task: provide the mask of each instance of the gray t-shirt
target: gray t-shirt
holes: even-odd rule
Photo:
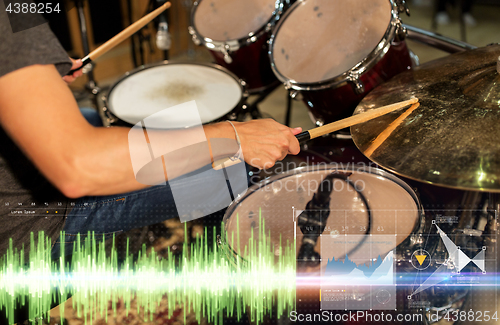
[[[39,231],[43,231],[54,241],[58,236],[63,227],[68,208],[68,200],[53,186],[41,174],[12,141],[0,124],[0,257],[4,256],[9,244],[9,239],[12,238],[14,247],[20,249],[23,245],[28,252],[30,241],[30,233],[34,231],[36,240]],[[15,33],[13,32],[5,10],[4,2],[0,0],[0,78],[9,73],[21,68],[37,64],[54,64],[62,76],[71,69],[71,62],[59,42],[46,24]],[[30,89],[26,89],[26,96],[30,95]]]

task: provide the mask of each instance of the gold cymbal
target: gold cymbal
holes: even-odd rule
[[[500,192],[500,45],[497,44],[451,55],[422,65],[412,70],[398,75],[369,93],[358,106],[354,114],[415,97],[419,99],[420,106],[414,110],[397,111],[364,123],[351,127],[351,134],[356,145],[369,159],[399,175],[424,182],[454,188],[477,191]]]

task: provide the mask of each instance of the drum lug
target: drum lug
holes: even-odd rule
[[[402,21],[398,18],[394,23],[396,28],[395,37],[393,42],[400,42],[405,40],[407,35],[407,30],[405,26],[403,25]]]
[[[405,12],[407,16],[410,16],[410,11],[408,6],[406,2],[406,0],[397,0],[395,1],[397,8],[398,12],[401,13]]]
[[[249,93],[247,88],[247,84],[245,80],[241,79],[239,79],[240,84],[242,88],[242,97],[246,99],[247,98],[249,97]]]
[[[239,82],[244,91],[246,91],[247,84],[245,80],[241,79],[239,79]]]
[[[111,114],[107,108],[106,106],[103,106],[102,110],[106,119],[107,123],[108,126],[118,121],[117,120],[117,119],[111,115]]]
[[[354,85],[353,87],[356,94],[363,94],[365,91],[365,87],[363,82],[359,79],[359,75],[356,73],[351,73],[348,77],[347,79]]]
[[[230,55],[229,54],[230,46],[228,44],[224,44],[224,45],[221,49],[221,51],[224,57],[224,61],[228,64],[230,64],[232,63],[232,59]]]
[[[192,26],[189,26],[188,29],[188,31],[192,38],[194,44],[196,45],[200,45],[201,43],[200,39],[199,39],[195,30]]]

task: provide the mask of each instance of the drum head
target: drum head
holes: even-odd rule
[[[271,49],[273,64],[279,78],[284,82],[292,80],[298,83],[313,83],[325,81],[339,76],[357,65],[370,54],[383,39],[391,20],[391,4],[389,0],[374,0],[370,1],[362,0],[339,1],[325,0],[309,0],[298,2],[283,19],[273,36],[273,45]]]
[[[238,80],[231,74],[225,71],[222,67],[207,65],[184,63],[169,63],[143,68],[138,70],[125,77],[112,87],[108,97],[108,107],[113,114],[122,120],[133,125],[153,114],[173,106],[195,100],[201,119],[202,123],[208,123],[224,116],[236,107],[242,98],[242,88]],[[186,117],[175,115],[171,117],[173,125],[183,125]],[[185,124],[185,127],[194,126]]]
[[[270,235],[272,245],[277,248],[281,240],[282,245],[293,243],[296,232],[297,253],[302,241],[302,230],[294,225],[294,221],[312,198],[327,174],[337,171],[350,174],[349,179],[358,186],[368,203],[368,207],[363,202],[358,193],[343,180],[335,179],[334,190],[331,195],[330,213],[325,230],[322,235],[342,238],[346,235],[357,237],[365,236],[368,223],[367,207],[371,212],[371,228],[370,235],[388,236],[395,246],[380,245],[378,250],[371,246],[369,256],[365,255],[368,248],[363,246],[349,258],[375,258],[379,255],[383,256],[402,242],[412,233],[420,215],[417,197],[408,185],[394,176],[376,168],[356,169],[338,169],[327,165],[301,168],[275,176],[257,186],[250,188],[245,195],[233,203],[224,216],[226,232],[229,238],[237,238],[238,229],[240,241],[239,250],[236,244],[231,248],[238,255],[244,258],[244,247],[248,245],[252,228],[254,239],[259,240],[259,214],[263,221],[266,236]],[[337,245],[328,246],[332,256],[337,259],[343,258],[358,244],[354,242],[347,244],[343,242]],[[314,251],[321,252],[321,243],[319,239]]]
[[[251,33],[255,33],[270,21],[274,13],[277,0],[246,0],[242,1],[228,0],[201,0],[194,14],[194,27],[202,37],[210,39],[214,41],[224,41],[244,39],[249,37]]]

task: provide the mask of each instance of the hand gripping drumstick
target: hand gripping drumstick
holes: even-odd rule
[[[332,123],[303,132],[297,135],[296,136],[300,143],[303,143],[307,141],[351,126],[362,123],[381,116],[410,105],[416,104],[418,101],[417,97],[412,99],[408,100],[385,106],[372,110],[349,117]]]
[[[296,137],[301,144],[309,140],[358,124],[363,123],[407,106],[419,103],[417,98],[412,99],[389,105],[355,115],[335,122],[300,133]],[[219,170],[241,162],[239,159],[233,160],[225,158],[216,161],[211,165],[215,170]]]
[[[89,63],[98,58],[119,44],[139,30],[150,22],[160,14],[171,6],[171,2],[167,2],[152,12],[146,15],[131,25],[99,47],[82,59],[82,66],[79,68],[70,71],[67,75],[72,75],[76,71],[80,69]]]

